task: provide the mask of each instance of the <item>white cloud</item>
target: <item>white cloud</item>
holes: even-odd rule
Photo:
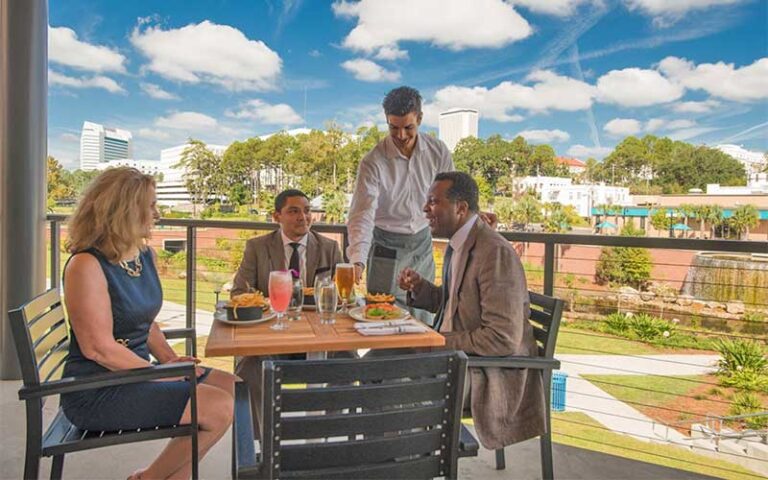
[[[677,18],[690,11],[696,10],[700,10],[723,5],[729,5],[743,2],[745,0],[625,0],[628,9],[633,10],[640,10],[649,15],[656,16],[670,16]]]
[[[636,68],[629,68],[621,70],[612,70],[598,79],[597,86],[599,93],[599,98],[602,102],[611,103],[627,107],[638,107],[670,102],[679,99],[684,93],[684,89],[681,85],[666,78],[656,71]]]
[[[400,49],[396,46],[390,46],[384,46],[379,49],[374,58],[381,60],[391,61],[408,58],[408,52]]]
[[[206,20],[198,24],[191,24],[181,28],[164,30],[159,26],[147,26],[141,23],[133,31],[130,38],[131,42],[149,61],[145,69],[169,79],[193,84],[204,82],[222,86],[227,89],[235,91],[246,90],[267,90],[275,88],[282,66],[282,59],[262,41],[248,39],[240,30],[226,25],[219,25]]]
[[[730,100],[744,102],[768,98],[768,57],[761,58],[750,65],[738,68],[731,64],[720,62],[713,64],[696,64],[683,58],[673,57],[667,57],[659,63],[659,70],[671,79],[690,89],[698,89],[703,90],[714,96]]]
[[[609,147],[587,146],[579,144],[574,144],[567,151],[567,155],[577,158],[590,158],[601,159],[611,153],[614,149]]]
[[[389,0],[385,2],[377,0],[364,0],[354,3],[341,0],[333,3],[333,12],[339,17],[357,20],[357,24],[343,41],[343,47],[358,51],[362,51],[370,54],[382,47],[391,47],[402,41],[428,42],[436,46],[453,50],[461,50],[469,48],[498,48],[532,35],[532,28],[525,19],[516,12],[513,6],[502,0],[476,0],[469,2],[462,0]]]
[[[631,119],[615,118],[606,123],[603,128],[605,132],[615,136],[625,136],[634,135],[642,131],[641,123],[635,119]]]
[[[591,106],[596,92],[595,87],[575,79],[558,75],[550,71],[535,71],[524,80],[533,84],[529,85],[510,82],[503,82],[492,88],[448,86],[437,91],[432,102],[425,109],[425,124],[437,126],[437,114],[450,108],[463,107],[478,109],[483,117],[502,122],[520,121],[524,118],[514,110],[525,110],[535,113],[542,113],[550,110],[571,111],[585,110]]]
[[[686,141],[700,136],[706,133],[717,131],[723,129],[720,127],[695,127],[693,128],[687,128],[676,130],[672,132],[667,136],[673,140],[682,141]]]
[[[234,118],[253,120],[260,124],[279,125],[291,125],[302,124],[304,121],[300,115],[296,113],[292,107],[286,104],[269,104],[259,99],[253,99],[242,104],[240,110],[235,112],[228,112],[227,115]]]
[[[49,70],[48,75],[48,82],[49,86],[56,85],[80,89],[96,88],[103,89],[111,93],[118,93],[123,94],[127,93],[116,81],[108,77],[103,76],[83,77],[78,78],[65,75]]]
[[[218,127],[218,121],[214,118],[198,112],[185,111],[183,112],[176,112],[164,117],[155,118],[154,125],[158,127],[197,132],[205,132]]]
[[[317,58],[321,56],[322,56],[322,54],[319,50],[315,49],[314,49],[309,52],[309,56],[314,57],[312,58]]]
[[[649,132],[653,132],[659,130],[667,124],[666,120],[658,118],[652,118],[646,122],[645,127],[645,131]]]
[[[64,133],[60,135],[60,139],[65,142],[73,143],[81,141],[80,140],[80,136],[72,133]]]
[[[148,128],[140,128],[137,133],[139,137],[145,138],[153,140],[157,140],[161,141],[171,138],[170,134],[164,131],[156,129]]]
[[[400,72],[387,70],[371,60],[360,58],[346,61],[341,64],[344,69],[352,73],[355,78],[362,81],[371,82],[397,82],[400,78]]]
[[[719,101],[710,99],[702,101],[692,101],[680,102],[672,105],[672,110],[679,113],[706,113],[721,105]]]
[[[602,3],[601,1],[585,0],[509,0],[513,5],[522,7],[534,13],[550,15],[561,17],[566,17],[574,14],[579,6],[586,3]]]
[[[49,61],[77,69],[96,72],[111,72],[124,73],[126,58],[116,50],[105,46],[95,45],[79,40],[75,31],[66,27],[48,27],[48,49]]]
[[[147,83],[141,83],[140,86],[143,91],[152,98],[162,100],[176,100],[180,98],[176,95],[171,93],[163,89],[159,86],[155,84]]]
[[[683,119],[674,120],[667,123],[666,126],[667,129],[672,130],[687,129],[696,126],[696,122],[691,120]]]
[[[529,130],[520,131],[517,135],[521,136],[531,143],[556,143],[568,141],[570,139],[570,135],[566,132],[558,129],[546,130],[547,129],[537,130],[533,129]]]

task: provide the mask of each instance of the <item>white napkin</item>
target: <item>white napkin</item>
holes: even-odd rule
[[[402,319],[402,320],[385,321],[377,322],[359,322],[354,325],[359,334],[368,336],[371,335],[389,335],[415,333],[423,333],[429,330],[426,325],[414,321]]]

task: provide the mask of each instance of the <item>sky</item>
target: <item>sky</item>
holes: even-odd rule
[[[380,102],[389,90],[403,84],[418,88],[424,98],[423,131],[437,130],[439,112],[455,107],[476,108],[480,113],[479,136],[485,138],[498,133],[509,140],[520,134],[532,143],[550,143],[559,155],[601,159],[626,136],[652,134],[699,144],[734,143],[756,151],[768,151],[768,0],[286,0],[135,0],[131,1],[51,0],[49,4],[49,152],[70,169],[78,166],[80,129],[85,120],[132,131],[135,159],[159,160],[161,149],[182,144],[190,137],[221,145],[284,129],[325,127],[331,120],[350,132],[361,126],[386,125]]]

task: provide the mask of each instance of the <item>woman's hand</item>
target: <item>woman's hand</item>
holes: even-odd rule
[[[195,362],[193,363],[198,364],[202,361],[197,358],[192,356],[188,356],[184,355],[185,356],[177,356],[173,358],[166,362],[165,364],[172,363]],[[196,374],[198,377],[203,374],[204,371],[202,367],[196,367]]]

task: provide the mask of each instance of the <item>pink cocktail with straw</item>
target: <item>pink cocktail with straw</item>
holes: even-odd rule
[[[293,291],[293,281],[290,271],[271,271],[269,278],[269,296],[271,308],[274,310],[277,316],[277,322],[269,328],[276,330],[282,330],[288,328],[287,324],[283,323],[282,319],[290,304]]]

